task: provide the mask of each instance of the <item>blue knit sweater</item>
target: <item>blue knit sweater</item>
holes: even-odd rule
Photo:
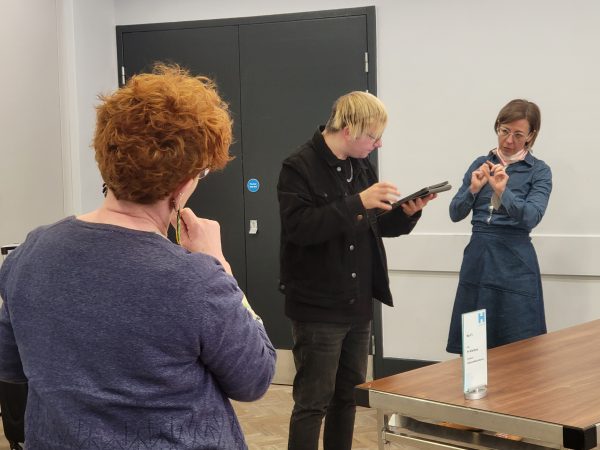
[[[253,319],[241,303],[242,292],[216,259],[204,254],[190,253],[159,235],[110,225],[86,223],[71,217],[32,232],[21,246],[10,254],[0,269],[0,295],[4,301],[0,313],[0,380],[30,383],[26,417],[26,441],[28,449],[247,449],[238,421],[229,400],[253,401],[265,394],[274,373],[275,352],[262,325]]]

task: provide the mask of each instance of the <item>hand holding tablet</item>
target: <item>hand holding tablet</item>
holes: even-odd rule
[[[447,181],[444,182],[425,187],[411,194],[400,199],[392,204],[392,209],[390,210],[380,212],[378,215],[384,214],[399,207],[403,204],[415,199],[419,198],[423,198],[433,194],[450,190],[452,187]]]

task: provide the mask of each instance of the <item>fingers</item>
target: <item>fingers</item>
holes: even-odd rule
[[[431,194],[426,197],[421,198],[420,200],[422,204],[420,209],[423,209],[428,203],[430,201],[437,198],[437,194]]]
[[[402,204],[401,206],[403,210],[406,215],[411,216],[413,215],[421,209],[422,209],[423,205],[422,199],[418,198],[415,200],[411,200],[407,202]]]
[[[485,176],[483,177],[488,178],[490,174],[491,169],[490,165],[486,164],[485,164],[480,167],[481,173]]]
[[[409,216],[413,215],[417,212],[423,209],[428,203],[430,201],[437,198],[437,194],[430,194],[430,195],[407,202],[401,205],[405,214]]]
[[[380,182],[373,185],[372,188],[375,188],[375,191],[379,193],[385,201],[395,201],[400,195],[400,193],[396,186],[390,183],[386,182]]]
[[[187,208],[183,208],[180,212],[180,217],[182,221],[186,224],[186,226],[190,225],[194,224],[193,223],[197,217],[193,212],[191,209],[186,207]]]
[[[490,161],[486,161],[481,167],[488,175],[492,175],[492,176],[497,172],[499,171],[504,172],[506,167],[502,164],[495,164]]]
[[[183,208],[180,212],[180,232],[182,236],[188,236],[196,227],[198,218],[193,212],[190,208]]]
[[[359,194],[361,200],[365,209],[369,209],[378,208],[386,210],[391,210],[391,203],[395,202],[400,195],[400,193],[394,184],[383,182],[379,182],[374,184]]]
[[[478,169],[473,172],[473,174],[478,181],[486,181],[486,174],[483,169]]]
[[[488,178],[489,178],[490,183],[496,183],[501,181],[508,177],[504,166],[499,164],[494,166],[492,171]]]

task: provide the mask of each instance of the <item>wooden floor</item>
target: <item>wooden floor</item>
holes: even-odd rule
[[[233,402],[237,414],[243,429],[250,450],[283,450],[287,448],[289,420],[293,404],[291,386],[277,385],[272,385],[266,395],[259,401],[252,403],[245,403]],[[366,450],[377,449],[377,431],[376,410],[358,407],[356,416],[353,446],[353,450]],[[323,449],[321,441],[318,449]]]
[[[233,402],[237,414],[243,429],[250,450],[283,450],[287,448],[287,443],[289,419],[293,403],[291,394],[292,386],[272,385],[267,393],[261,400],[251,403]],[[353,446],[353,450],[368,450],[377,449],[376,411],[359,407],[357,411]],[[0,437],[0,450],[10,450],[8,445],[2,433]]]

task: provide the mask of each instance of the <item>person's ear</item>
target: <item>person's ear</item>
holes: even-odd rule
[[[177,207],[183,207],[183,205],[179,205],[181,198],[184,197],[189,198],[193,192],[195,188],[195,184],[197,180],[197,177],[193,177],[189,179],[182,182],[173,193],[171,197]]]
[[[530,133],[530,137],[527,141],[526,139],[525,145],[524,145],[526,149],[529,149],[532,141],[533,141],[534,138],[536,133],[536,130],[534,130]]]
[[[346,140],[353,140],[353,137],[350,129],[349,126],[345,126],[342,130],[343,135]]]

